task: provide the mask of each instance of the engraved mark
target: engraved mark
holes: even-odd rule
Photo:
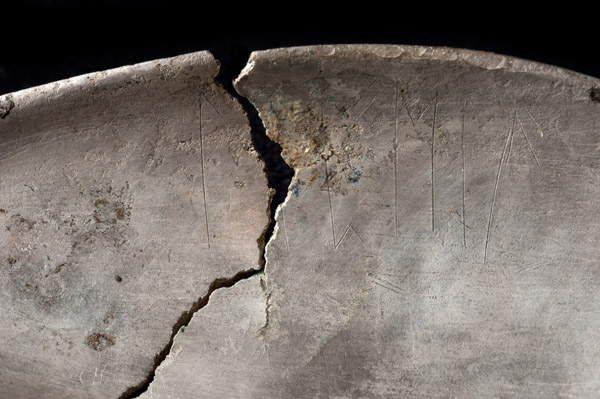
[[[372,279],[373,283],[374,283],[393,292],[400,294],[402,294],[402,288],[401,288],[386,280],[372,273],[368,273],[367,275]]]
[[[354,121],[354,123],[357,123],[362,116],[368,109],[373,103],[375,100],[375,96],[367,105],[363,110],[356,118]]]
[[[520,129],[524,136],[531,152],[534,157],[536,162],[539,167],[540,165],[540,163],[535,152],[527,135],[520,119],[517,115],[517,119],[519,124]]]
[[[543,130],[539,123],[537,121],[533,116],[530,111],[526,108],[525,109],[532,120],[538,128],[540,133],[540,136],[543,137]]]
[[[473,105],[472,103],[467,103],[467,111],[469,111],[471,112],[471,116],[475,118],[479,123],[481,125],[485,125],[480,118],[477,111]]]
[[[357,207],[361,205],[362,205],[362,204],[369,195],[370,194],[368,191],[368,194],[367,192],[359,202],[357,206]]]
[[[349,226],[354,232],[366,248],[370,251],[370,248],[362,237],[358,232],[352,225],[353,224],[349,224]]]
[[[209,224],[208,211],[206,191],[206,183],[204,163],[203,135],[203,126],[202,122],[203,112],[203,107],[202,96],[208,101],[207,97],[203,95],[199,97],[199,122],[200,144],[200,150],[202,181],[202,186],[205,216],[207,240],[209,250],[211,246],[210,239]]]
[[[465,203],[466,193],[466,189],[465,152],[465,121],[466,99],[463,104],[462,115],[462,176],[462,190],[463,188],[462,197],[462,213],[463,235],[463,239],[464,247],[467,248],[466,231],[466,207]]]
[[[395,238],[398,239],[398,166],[397,168],[398,160],[397,154],[398,148],[398,97],[399,91],[398,82],[396,79],[395,86],[395,99],[394,122],[394,142],[393,146],[394,150],[394,174],[395,182],[394,180],[395,198],[395,207],[394,211],[395,217]]]
[[[435,130],[437,114],[438,104],[438,95],[436,91],[435,104],[433,112],[432,134],[431,147],[431,227],[432,231],[435,231],[435,213],[434,180],[434,157],[435,135]]]
[[[402,98],[402,102],[405,108],[409,118],[414,128],[416,128],[416,126],[409,109],[408,106],[404,93],[401,91],[400,93]],[[396,91],[397,89],[397,80],[396,82]]]
[[[488,247],[489,243],[494,211],[501,174],[503,165],[505,161],[511,140],[512,136],[514,135],[514,131],[516,120],[516,107],[511,128],[509,129],[505,145],[502,154],[496,178],[491,207],[488,222],[487,232],[484,253],[484,263],[487,263],[487,259]]]
[[[377,285],[384,288],[389,290],[398,294],[400,294],[402,293],[398,291],[385,285],[381,283],[376,280],[372,281]]]
[[[334,241],[334,249],[337,249],[339,246],[343,241],[351,227],[351,225],[349,225],[344,232],[342,236],[339,241],[340,242],[335,243]]]
[[[330,211],[331,226],[334,249],[337,249],[335,233],[335,226],[330,187],[330,180],[327,163],[327,159],[324,159],[325,171],[325,177],[327,192]],[[320,100],[320,125],[323,126],[324,122],[324,93],[323,93]]]
[[[289,244],[287,232],[285,225],[284,211],[281,209],[282,228],[283,229],[286,247],[289,253]]]
[[[320,101],[320,126],[324,126],[324,98],[325,94],[323,92]]]
[[[345,304],[339,300],[335,298],[334,297],[327,294],[323,294],[323,295],[340,304],[344,306],[345,306]]]
[[[330,188],[329,183],[329,177],[327,164],[327,160],[325,160],[325,178],[329,204],[330,212],[331,225],[332,233],[334,248],[338,249],[337,248],[335,235],[334,218],[332,204]],[[344,235],[346,234],[345,232]]]
[[[418,366],[416,348],[416,337],[411,308],[409,307],[408,311],[409,315],[409,326],[411,333],[411,355],[414,368],[418,372],[422,378],[426,378],[424,374],[420,367]]]
[[[514,131],[516,127],[516,123],[514,124],[513,125],[513,131],[511,135],[510,142],[508,148],[507,154],[505,158],[505,162],[503,163],[508,164],[510,160],[510,158],[511,152],[514,140]]]
[[[351,223],[350,223],[346,229],[345,230],[338,242],[334,243],[334,249],[337,250],[337,249],[341,244],[344,240],[350,230],[354,232],[365,247],[368,251],[372,250],[370,248],[359,233],[358,232]]]
[[[422,111],[419,115],[417,119],[417,122],[421,119],[432,103],[433,103],[436,98],[437,97],[435,97],[430,100],[430,101]]]

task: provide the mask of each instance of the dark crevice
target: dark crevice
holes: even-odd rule
[[[209,49],[221,64],[221,68],[215,80],[231,95],[238,100],[248,117],[254,146],[264,163],[264,168],[269,187],[275,191],[270,200],[268,211],[270,221],[258,241],[259,247],[261,251],[259,261],[261,272],[264,268],[265,262],[265,248],[273,233],[276,222],[274,217],[276,209],[285,200],[291,180],[294,175],[294,171],[282,158],[281,153],[282,149],[280,145],[273,141],[267,136],[265,128],[257,110],[248,99],[240,95],[236,90],[233,84],[234,79],[238,77],[241,71],[247,64],[251,51],[243,45],[232,44],[227,51],[220,48]]]
[[[272,236],[276,222],[274,217],[276,208],[285,200],[289,185],[294,172],[281,157],[281,147],[267,137],[266,131],[256,109],[249,100],[241,96],[234,88],[233,81],[239,74],[248,61],[250,51],[239,46],[233,46],[229,52],[221,52],[211,49],[214,55],[221,63],[220,71],[214,82],[220,85],[241,104],[248,118],[253,142],[255,148],[264,162],[268,185],[275,192],[270,196],[267,212],[270,220],[258,240],[259,252],[258,269],[252,269],[240,272],[230,278],[220,278],[213,281],[205,295],[192,304],[189,310],[183,313],[173,326],[169,340],[165,346],[155,357],[152,369],[148,375],[141,383],[126,390],[118,399],[131,399],[136,398],[147,391],[155,376],[157,369],[171,351],[176,334],[190,323],[195,313],[207,305],[212,293],[218,289],[231,287],[240,281],[251,277],[264,271],[266,261],[265,256],[265,248]]]

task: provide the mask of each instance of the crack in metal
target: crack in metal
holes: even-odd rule
[[[267,177],[269,187],[274,191],[274,195],[270,195],[267,209],[268,223],[257,241],[259,249],[258,269],[252,269],[241,271],[229,278],[218,278],[212,282],[206,294],[193,303],[189,310],[183,312],[177,321],[173,326],[169,341],[155,357],[153,367],[145,379],[138,384],[128,388],[118,399],[130,399],[137,398],[147,391],[155,376],[156,371],[170,353],[173,346],[175,337],[180,330],[188,326],[195,314],[207,305],[213,292],[222,288],[228,288],[233,286],[238,282],[264,272],[266,261],[265,253],[266,247],[272,236],[276,225],[275,212],[278,206],[284,202],[294,171],[281,157],[281,147],[268,138],[263,124],[256,109],[249,100],[241,96],[235,89],[233,85],[233,78],[238,75],[242,68],[236,71],[231,69],[231,62],[224,62],[224,58],[215,56],[221,63],[220,71],[215,79],[215,83],[223,88],[240,103],[249,121],[253,144],[264,163],[264,171]],[[243,62],[238,62],[242,67],[246,65],[250,55],[248,51]],[[270,306],[270,295],[267,295],[267,313]],[[264,328],[268,328],[269,323],[268,314]]]

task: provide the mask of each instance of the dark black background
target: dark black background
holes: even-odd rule
[[[135,1],[131,0],[20,0],[16,1],[0,1],[0,94],[6,93],[82,74],[184,53],[208,49],[224,64],[224,78],[234,78],[251,50],[311,44],[368,43],[415,44],[465,48],[494,52],[556,65],[600,78],[599,35],[600,23],[586,17],[594,12],[564,3],[553,18],[543,15],[539,7],[531,15],[524,15],[524,7],[507,3],[491,3],[460,9],[454,3],[442,10],[432,4],[423,3],[423,11],[409,8],[407,3],[377,2],[343,3],[327,8],[326,3],[282,2],[261,6],[257,3],[233,3],[223,0],[216,2],[197,1],[189,2],[158,0]]]
[[[0,48],[0,94],[6,93],[82,74],[185,53],[208,49],[230,69],[237,73],[250,51],[271,48],[311,44],[364,43],[414,44],[456,47],[495,52],[559,66],[600,78],[600,64],[595,46],[585,50],[588,38],[574,35],[555,35],[533,36],[487,32],[446,31],[442,32],[417,30],[386,32],[342,32],[338,31],[294,32],[272,32],[266,31],[254,32],[192,30],[188,27],[178,31],[161,32],[159,27],[133,32],[93,24],[88,27],[81,27],[82,20],[74,24],[69,23],[29,34],[16,40],[12,37],[3,36],[6,41]]]

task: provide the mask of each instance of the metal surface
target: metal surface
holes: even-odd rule
[[[80,77],[12,94],[10,113],[0,121],[0,337],[0,398],[113,398],[140,384],[154,367],[155,357],[169,341],[173,326],[207,291],[215,279],[230,277],[241,271],[258,268],[259,250],[256,241],[267,224],[268,191],[262,165],[252,147],[247,120],[239,104],[212,80],[220,67],[209,53],[203,52]]]
[[[600,289],[597,240],[600,236],[598,138],[600,107],[595,95],[599,80],[549,66],[497,55],[444,48],[369,45],[306,47],[255,52],[234,86],[257,107],[269,136],[282,145],[284,158],[296,171],[285,202],[277,211],[275,233],[267,245],[265,272],[218,290],[175,337],[170,353],[158,367],[144,398],[537,398],[560,397],[595,398],[600,391]],[[139,73],[116,76],[107,92],[84,80],[72,87],[29,93],[35,107],[22,106],[18,92],[12,98],[14,107],[0,123],[0,222],[7,228],[0,233],[2,315],[0,354],[0,387],[15,397],[114,397],[142,379],[180,312],[215,278],[258,266],[257,240],[266,224],[266,185],[238,105],[211,83],[217,67],[202,54],[186,58],[178,73],[162,82],[162,68],[153,63],[150,82],[125,84]],[[192,74],[201,65],[211,71]]]
[[[599,104],[590,99],[590,91],[599,81],[559,69],[501,56],[459,50],[385,46],[333,46],[255,52],[235,86],[257,106],[270,136],[283,145],[285,159],[297,170],[287,200],[277,214],[277,231],[267,248],[266,274],[219,293],[176,340],[178,350],[160,369],[145,398],[188,397],[307,398],[499,398],[596,397],[600,388],[598,247],[596,243],[600,228],[598,208],[598,146]]]

